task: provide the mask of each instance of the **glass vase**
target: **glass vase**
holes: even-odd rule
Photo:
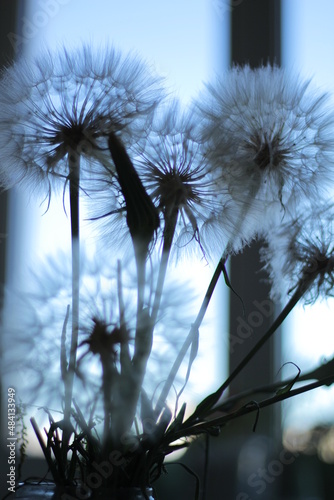
[[[90,494],[86,489],[84,493],[59,493],[59,492],[54,484],[46,483],[30,483],[28,484],[20,484],[16,491],[15,498],[22,500],[37,500],[41,499],[60,500],[156,500],[154,493],[152,488],[146,488],[144,493],[139,487],[125,487],[119,488],[115,493],[105,488],[96,490],[96,493],[92,489]]]

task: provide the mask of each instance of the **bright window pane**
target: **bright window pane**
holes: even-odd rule
[[[299,71],[302,76],[307,78],[312,77],[314,82],[322,89],[329,91],[334,95],[334,61],[332,50],[334,43],[334,33],[332,23],[334,12],[334,3],[330,0],[319,2],[315,0],[283,0],[283,65],[294,71]],[[305,372],[314,368],[326,360],[329,361],[334,356],[334,299],[318,302],[314,306],[297,307],[291,316],[284,329],[283,352],[282,362],[293,361]],[[290,400],[283,405],[284,427],[293,427],[300,430],[309,429],[315,425],[333,422],[334,416],[334,387],[329,388],[322,388]],[[289,374],[295,369],[291,366]]]
[[[214,73],[228,63],[228,10],[223,12],[217,8],[215,3],[204,0],[172,0],[168,2],[126,0],[119,2],[104,0],[89,1],[85,0],[29,0],[25,17],[21,21],[24,38],[22,48],[26,54],[38,54],[41,49],[48,48],[52,50],[64,46],[69,50],[83,44],[90,44],[102,50],[104,44],[109,43],[126,52],[133,50],[154,66],[158,73],[166,77],[168,86],[184,103],[188,102]],[[11,241],[9,269],[10,285],[21,288],[29,288],[29,284],[22,279],[30,268],[36,269],[49,253],[53,254],[57,248],[70,250],[70,230],[68,216],[64,213],[62,196],[53,197],[49,212],[44,214],[46,205],[41,206],[32,199],[24,198],[20,192],[12,198],[11,216],[16,232]],[[220,321],[218,337],[215,321],[213,326],[201,329],[200,356],[193,371],[190,395],[195,401],[200,395],[218,387],[226,374],[226,363],[223,358],[227,343],[223,337],[227,331],[226,323]],[[194,290],[199,297],[194,313],[195,317],[214,268],[205,264],[204,260],[197,265],[181,263],[182,277],[193,283]],[[212,321],[226,313],[221,304],[227,304],[221,291],[212,305],[210,313]],[[90,236],[82,230],[84,240]]]

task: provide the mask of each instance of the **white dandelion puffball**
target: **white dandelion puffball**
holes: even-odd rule
[[[262,252],[262,259],[269,274],[271,285],[271,294],[274,299],[284,299],[299,288],[303,293],[303,302],[307,304],[313,303],[319,298],[334,296],[334,206],[322,203],[317,210],[309,211],[291,222],[284,224],[270,235],[267,246]]]
[[[284,69],[270,65],[253,69],[248,66],[234,67],[214,83],[208,86],[206,91],[197,102],[197,114],[200,125],[202,139],[211,168],[219,185],[226,187],[233,198],[240,201],[245,200],[249,201],[249,196],[260,201],[262,222],[272,223],[273,214],[265,209],[275,206],[282,213],[293,212],[297,206],[307,200],[317,203],[319,194],[333,182],[334,172],[334,115],[328,103],[328,96],[311,88],[311,81],[304,82],[290,74]]]
[[[0,183],[6,188],[19,184],[30,184],[33,188],[41,185],[46,186],[50,195],[51,183],[57,178],[62,178],[65,183],[69,176],[69,159],[74,156],[80,156],[80,175],[81,179],[98,164],[111,161],[107,145],[107,135],[111,132],[121,133],[124,142],[136,140],[136,135],[147,128],[146,123],[162,96],[159,78],[152,76],[148,68],[136,58],[131,56],[124,57],[112,48],[101,49],[97,53],[86,46],[71,53],[65,49],[55,54],[48,52],[32,60],[22,58],[4,71],[0,83]]]
[[[59,403],[63,393],[63,385],[61,381],[61,359],[65,348],[66,360],[69,360],[72,320],[68,307],[71,302],[71,256],[63,252],[59,252],[42,262],[39,270],[30,276],[31,290],[28,295],[12,291],[8,305],[8,319],[6,323],[4,342],[6,349],[6,361],[2,370],[14,370],[25,388],[25,398],[50,404],[53,397]],[[77,354],[78,366],[75,394],[77,402],[91,403],[100,390],[101,374],[101,365],[95,352],[89,349],[89,340],[96,324],[106,325],[107,338],[113,330],[124,331],[124,339],[128,343],[130,355],[133,356],[136,325],[137,296],[135,262],[123,260],[118,271],[116,264],[110,265],[114,252],[103,252],[90,257],[83,246],[81,257],[79,291],[80,297],[79,334]],[[173,275],[167,280],[154,330],[154,341],[144,386],[153,393],[158,383],[165,379],[191,325],[193,308],[194,292],[189,285],[183,283]],[[159,267],[156,262],[150,271],[145,302],[145,307],[152,309],[153,295],[153,285],[156,281]],[[115,346],[115,367],[120,370],[120,343]],[[152,328],[151,322],[147,328]]]
[[[206,240],[201,238],[202,227],[213,224],[224,210],[226,201],[223,191],[218,198],[215,181],[209,170],[209,164],[203,153],[202,146],[196,137],[195,124],[190,113],[182,112],[179,103],[174,101],[169,107],[161,112],[153,123],[151,132],[146,141],[144,150],[140,152],[136,159],[135,164],[146,188],[160,212],[162,220],[161,227],[164,239],[174,236],[174,248],[178,254],[191,243],[196,243],[195,247],[205,253],[208,247]],[[223,227],[216,229],[216,240],[222,239]]]

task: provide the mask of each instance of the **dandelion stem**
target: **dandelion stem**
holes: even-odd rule
[[[288,303],[281,312],[271,326],[263,336],[249,353],[239,364],[233,371],[229,376],[221,387],[222,392],[229,386],[232,381],[248,363],[255,355],[260,349],[269,339],[281,325],[286,318],[298,302],[302,296],[304,292],[304,287],[298,288]]]
[[[334,358],[324,365],[322,365],[317,368],[302,375],[294,376],[288,379],[278,381],[268,385],[255,387],[241,392],[223,400],[223,401],[220,405],[213,408],[209,413],[214,413],[218,411],[222,411],[227,412],[229,408],[234,407],[238,403],[253,395],[263,393],[272,393],[276,392],[276,395],[281,393],[290,391],[294,383],[299,382],[297,383],[308,381],[314,379],[318,380],[325,379],[332,377],[328,379],[332,384],[334,381],[333,367],[334,365]]]
[[[69,429],[72,401],[74,375],[76,367],[76,358],[78,342],[79,306],[79,239],[79,191],[80,169],[80,156],[74,151],[70,151],[68,155],[69,169],[69,186],[70,208],[71,232],[72,256],[72,330],[70,352],[65,388],[65,396],[64,419]],[[64,454],[67,453],[67,447],[69,440],[69,431],[65,424]]]
[[[178,209],[172,211],[171,215],[165,222],[164,237],[164,241],[157,283],[151,316],[147,325],[148,333],[146,332],[150,339],[151,345],[146,350],[145,357],[142,353],[139,359],[140,365],[140,372],[142,376],[140,383],[141,387],[147,361],[151,351],[154,327],[158,314],[160,306],[162,293],[167,269],[169,257],[176,226],[178,215]],[[138,362],[137,353],[136,351],[134,358],[134,366],[136,367]],[[142,344],[138,342],[138,347]],[[161,408],[162,410],[163,404]]]
[[[246,200],[243,204],[242,209],[233,232],[227,244],[224,252],[217,266],[210,283],[195,321],[192,326],[187,337],[182,346],[165,383],[156,406],[156,411],[160,412],[162,408],[174,381],[175,377],[194,338],[204,318],[208,306],[220,276],[224,270],[227,259],[233,247],[233,243],[235,238],[238,234],[242,225],[245,216],[249,208],[249,203],[255,196],[259,188],[257,186],[251,185]]]
[[[192,325],[188,335],[184,342],[172,367],[168,376],[156,405],[156,412],[159,413],[163,407],[166,399],[174,381],[176,375],[191,344],[195,335],[196,335],[204,317],[212,296],[227,259],[221,258],[215,270],[203,300],[199,311],[194,323]]]
[[[163,445],[166,445],[181,438],[183,439],[190,436],[195,436],[204,433],[210,432],[210,429],[216,429],[223,426],[230,421],[243,415],[245,415],[266,407],[270,406],[276,403],[310,391],[322,386],[330,386],[333,382],[333,376],[329,376],[327,377],[291,390],[283,393],[277,394],[271,397],[258,402],[252,401],[243,406],[237,410],[223,416],[207,421],[200,420],[198,423],[193,421],[188,426],[189,419],[176,431],[168,435],[168,431]]]
[[[31,417],[30,420],[31,423],[34,431],[41,447],[45,458],[54,480],[60,482],[60,480],[57,468],[55,465],[51,455],[50,449],[50,445],[46,446],[45,444],[41,433],[34,417]]]
[[[210,301],[221,274],[224,270],[227,259],[232,250],[235,237],[238,235],[251,201],[255,197],[259,187],[252,184],[250,188],[245,202],[244,202],[234,230],[227,244],[224,252],[215,270],[196,319],[191,328],[188,335],[181,348],[168,376],[161,393],[156,406],[156,411],[159,413],[163,407],[165,401],[174,381],[175,377],[194,338],[197,333],[206,313]]]
[[[220,276],[224,270],[227,259],[232,250],[235,238],[239,233],[245,217],[249,209],[251,202],[260,188],[252,183],[245,201],[243,205],[233,232],[227,244],[224,252],[217,266],[210,283],[195,321],[192,326],[186,339],[174,363],[158,400],[156,407],[157,411],[161,410],[170,390],[176,375],[191,344],[192,344],[194,337],[197,333],[206,313],[206,311]],[[186,377],[190,377],[188,373]],[[182,389],[183,392],[184,387]]]
[[[164,233],[164,240],[161,260],[160,264],[158,277],[154,300],[152,309],[151,318],[152,325],[155,325],[159,310],[160,306],[161,300],[168,263],[173,240],[178,217],[178,209],[172,211],[170,217],[166,218]]]
[[[117,262],[117,288],[119,308],[120,326],[123,335],[127,337],[125,318],[125,308],[123,295],[122,284],[122,273],[121,262],[119,259]],[[120,353],[121,373],[123,373],[127,371],[130,365],[130,355],[128,342],[126,337],[121,343],[120,349]]]
[[[104,408],[104,422],[103,441],[106,445],[110,444],[110,430],[112,407],[111,401],[112,387],[112,381],[114,380],[115,376],[114,372],[112,368],[112,361],[107,354],[101,353],[102,377],[103,404]]]
[[[302,284],[296,291],[287,304],[267,331],[250,352],[243,359],[228,377],[223,384],[219,387],[217,391],[206,397],[197,407],[194,412],[187,421],[187,423],[191,424],[215,405],[218,401],[226,389],[235,378],[256,354],[275,332],[283,322],[298,302],[306,290],[304,285]]]
[[[146,280],[146,262],[149,250],[149,246],[160,223],[158,212],[146,190],[122,142],[115,133],[109,133],[108,146],[117,172],[117,176],[126,207],[126,217],[129,230],[132,239],[136,262],[137,272],[137,319],[134,354],[132,362],[134,371],[133,377],[129,384],[131,384],[131,397],[127,393],[128,410],[124,418],[128,421],[130,426],[134,417],[143,379],[145,374],[147,362],[152,348],[153,333],[148,312],[144,307],[144,296]]]

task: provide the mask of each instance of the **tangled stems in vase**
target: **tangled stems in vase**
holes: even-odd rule
[[[146,263],[149,251],[149,247],[160,224],[158,213],[151,199],[146,192],[140,179],[122,143],[114,134],[110,134],[108,143],[112,159],[116,169],[117,177],[124,199],[127,223],[132,240],[137,268],[137,316],[134,353],[132,362],[134,373],[132,379],[134,388],[127,411],[123,416],[128,423],[125,428],[131,427],[136,411],[139,396],[146,369],[146,365],[152,349],[153,337],[152,319],[144,307],[144,297],[146,281]]]

